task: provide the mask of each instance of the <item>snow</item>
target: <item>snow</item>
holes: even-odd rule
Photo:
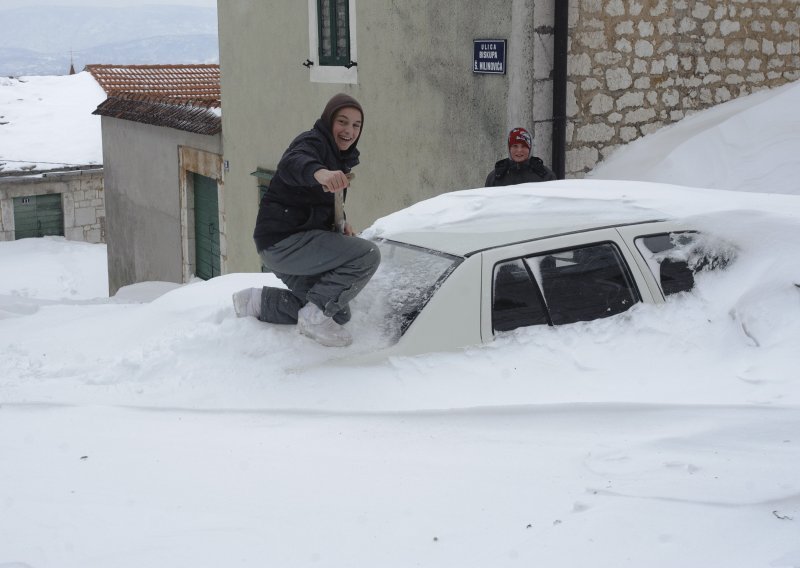
[[[35,170],[46,170],[66,166],[102,164],[102,143],[100,117],[91,114],[106,97],[105,93],[89,73],[85,71],[74,75],[60,76],[34,76],[15,78],[0,77],[0,171]]]
[[[598,179],[619,179],[649,181],[668,181],[675,184],[710,188],[757,192],[800,194],[800,155],[796,150],[800,143],[800,114],[796,110],[800,104],[800,84],[796,83],[738,98],[691,116],[622,147],[592,171],[588,177]]]
[[[125,288],[111,299],[105,293],[105,247],[49,238],[0,243],[0,564],[1,568],[289,566],[431,566],[796,567],[800,564],[800,380],[797,371],[800,319],[800,198],[787,160],[800,154],[800,144],[791,131],[799,114],[790,87],[774,92],[764,107],[764,92],[706,112],[715,115],[726,107],[724,120],[710,119],[677,144],[674,130],[707,120],[703,112],[615,153],[605,167],[624,163],[627,154],[668,156],[699,143],[704,155],[684,154],[679,169],[653,163],[662,184],[578,179],[509,189],[456,192],[412,206],[411,215],[390,215],[368,230],[375,235],[457,221],[483,211],[492,216],[518,208],[526,195],[542,206],[581,208],[589,201],[598,215],[611,214],[618,202],[683,218],[736,247],[736,261],[725,271],[701,275],[695,290],[660,306],[639,305],[619,316],[570,326],[516,330],[487,345],[363,365],[347,364],[367,331],[353,328],[356,343],[347,349],[326,349],[297,334],[291,326],[272,326],[234,316],[229,295],[244,287],[275,283],[269,274],[234,274],[188,284],[146,283]],[[709,156],[724,155],[730,169],[722,180],[735,180],[738,191],[692,187],[670,176],[692,171],[703,181]],[[749,113],[769,110],[781,117],[756,137]],[[763,178],[786,191],[765,194]],[[775,153],[775,140],[792,147]],[[710,134],[724,124],[725,136]],[[748,137],[747,147],[730,142]]]

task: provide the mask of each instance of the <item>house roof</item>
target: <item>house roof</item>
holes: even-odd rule
[[[200,134],[212,135],[221,132],[221,97],[219,64],[192,64],[188,65],[89,65],[85,67],[108,94],[107,100],[100,104],[93,114],[159,126],[163,126]]]
[[[109,96],[132,96],[142,100],[154,99],[175,104],[185,104],[208,108],[221,108],[220,68],[218,64],[156,65],[86,65],[87,69]]]

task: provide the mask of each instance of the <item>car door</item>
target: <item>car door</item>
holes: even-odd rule
[[[482,253],[481,336],[484,342],[491,341],[496,333],[530,325],[559,325],[581,321],[587,321],[621,313],[640,301],[654,302],[653,294],[630,248],[614,228],[569,234],[491,249]]]

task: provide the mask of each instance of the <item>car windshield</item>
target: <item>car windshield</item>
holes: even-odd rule
[[[380,338],[375,338],[381,345],[386,346],[396,343],[423,308],[441,284],[463,259],[459,257],[390,240],[376,239],[375,241],[381,252],[381,263],[376,273],[364,289],[353,302],[353,315],[359,320],[365,318],[364,324],[378,331]]]

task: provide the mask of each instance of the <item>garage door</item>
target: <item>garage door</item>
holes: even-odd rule
[[[49,194],[45,195],[28,196],[14,198],[15,239],[49,236],[64,236],[64,224],[61,194]]]

